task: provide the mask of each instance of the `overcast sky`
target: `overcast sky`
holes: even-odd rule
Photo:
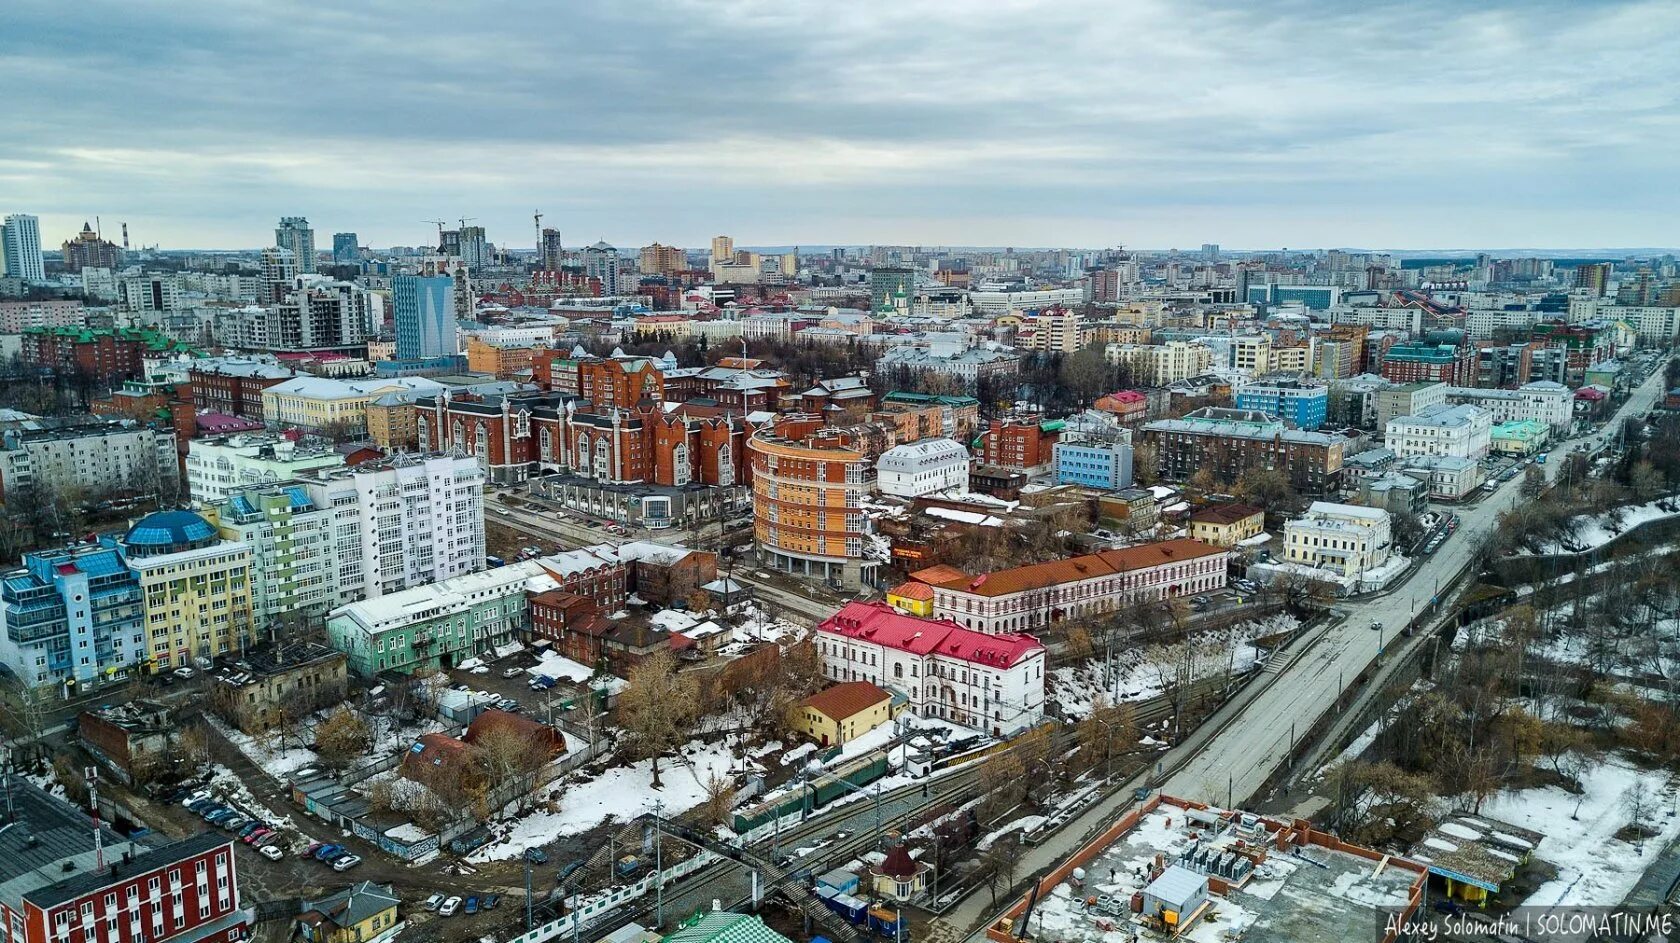
[[[357,231],[368,246],[435,240],[434,218],[477,217],[495,243],[534,244],[533,208],[572,245],[603,239],[626,248],[657,241],[694,248],[720,232],[748,245],[842,243],[1159,247],[1563,247],[1679,244],[1680,3],[1523,0],[1373,4],[1325,0],[1177,3],[1142,0],[803,2],[796,0],[625,0],[529,4],[370,0],[349,4],[241,0],[136,2],[10,0],[0,21],[0,211],[39,214],[44,243],[56,244],[98,213],[109,236],[126,219],[136,242],[182,248],[269,245],[277,216],[307,215],[324,249],[335,231]]]

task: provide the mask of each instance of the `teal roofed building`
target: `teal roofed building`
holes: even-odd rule
[[[1547,424],[1536,420],[1523,420],[1495,424],[1491,430],[1491,451],[1498,454],[1525,456],[1539,452],[1545,445],[1549,436],[1549,428]]]
[[[710,912],[696,915],[664,939],[664,943],[793,943],[788,938],[766,926],[760,917],[726,912]]]

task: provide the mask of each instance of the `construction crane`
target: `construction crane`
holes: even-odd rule
[[[535,244],[539,261],[539,268],[543,250],[542,239],[541,220],[543,216],[540,210],[534,209],[533,214],[534,226],[536,233],[536,242]]]
[[[464,229],[468,221],[476,220],[476,217],[469,217],[465,218],[459,218],[459,224],[462,229]]]
[[[444,227],[447,223],[447,220],[438,219],[422,221],[435,224],[438,228],[437,246],[441,249],[443,242],[442,236],[444,231]]]

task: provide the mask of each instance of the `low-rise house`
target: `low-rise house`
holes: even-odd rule
[[[644,601],[662,606],[684,603],[705,585],[717,578],[717,558],[715,553],[644,541],[630,541],[617,547],[618,558],[627,571],[631,591]]]
[[[964,489],[968,485],[971,460],[967,449],[952,439],[934,437],[896,446],[883,452],[876,461],[877,485],[882,494],[911,498],[951,489]]]
[[[891,720],[892,694],[871,682],[861,680],[838,683],[808,696],[792,708],[792,727],[824,747],[844,744]]]
[[[1226,586],[1229,550],[1192,539],[1175,539],[1016,567],[976,576],[964,575],[934,583],[934,615],[983,632],[1028,631],[1067,619],[1111,611],[1134,599],[1158,600],[1213,591]]]
[[[376,943],[394,936],[399,923],[398,911],[400,900],[390,886],[364,881],[331,895],[314,900],[306,900],[296,922],[299,937],[308,943]]]
[[[1190,537],[1218,547],[1232,547],[1246,539],[1260,535],[1264,530],[1264,513],[1261,509],[1247,505],[1227,503],[1207,506],[1192,513],[1189,518]]]
[[[220,669],[211,680],[210,702],[217,713],[246,733],[259,733],[281,723],[289,710],[295,716],[342,700],[348,684],[347,658],[344,652],[313,642],[278,642],[264,648],[245,651],[234,664]]]
[[[1430,497],[1438,500],[1455,501],[1467,499],[1484,481],[1480,462],[1457,456],[1435,455],[1431,456],[1412,456],[1405,459],[1398,465],[1400,473],[1416,478],[1425,483]]]
[[[876,895],[903,902],[919,896],[926,891],[931,880],[933,869],[931,864],[912,857],[904,844],[900,843],[890,847],[881,863],[869,865],[868,875],[871,886]]]
[[[1490,435],[1491,451],[1496,454],[1522,457],[1536,453],[1544,447],[1548,439],[1548,426],[1536,420],[1524,420],[1499,423],[1493,426]]]
[[[1389,514],[1382,509],[1319,501],[1312,504],[1304,515],[1284,525],[1284,558],[1286,562],[1328,571],[1343,579],[1363,582],[1371,572],[1382,568],[1391,559],[1393,542]]]

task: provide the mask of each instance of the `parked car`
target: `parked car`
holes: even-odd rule
[[[214,804],[212,799],[207,797],[203,798],[196,798],[184,804],[187,809],[195,814],[200,813]]]
[[[319,841],[311,841],[304,850],[299,853],[299,857],[305,857],[303,858],[313,857],[321,848],[325,847],[327,843]]]
[[[445,896],[438,893],[434,893],[427,898],[424,905],[427,912],[435,912],[441,907],[445,900]]]
[[[528,848],[524,856],[534,864],[546,864],[550,858],[539,848]]]
[[[201,790],[193,791],[183,798],[178,800],[183,807],[191,808],[197,803],[209,801],[209,794]]]
[[[504,669],[501,673],[501,677],[509,679],[517,677],[523,673],[523,669],[516,667],[511,667]]]
[[[265,858],[272,861],[278,861],[282,859],[284,854],[281,848],[275,845],[264,845],[257,849],[259,854]]]
[[[337,858],[331,862],[333,869],[340,872],[348,870],[360,864],[362,860],[358,855],[352,854],[347,855]]]
[[[258,820],[252,820],[236,829],[238,834],[241,838],[247,837],[262,827],[262,823]]]
[[[458,896],[451,896],[444,901],[439,907],[438,912],[441,917],[448,917],[453,915],[460,909],[463,900]]]
[[[500,895],[496,894],[487,894],[480,900],[480,909],[486,910],[495,908],[500,899]]]
[[[265,827],[258,827],[245,835],[242,840],[248,844],[255,846],[273,834],[273,830]]]
[[[472,915],[477,913],[479,908],[479,898],[475,895],[469,896],[465,899],[464,913],[468,915]]]
[[[251,822],[252,820],[241,814],[235,814],[231,816],[223,819],[217,823],[220,827],[237,834],[240,829]]]
[[[196,672],[190,667],[183,666],[175,669],[172,673],[174,676],[183,679],[189,679],[195,676]]]
[[[314,853],[314,857],[318,860],[330,860],[330,856],[336,855],[347,851],[342,845],[334,844],[328,844],[323,846]]]
[[[503,698],[495,703],[496,709],[506,712],[518,712],[520,705],[517,700],[510,698]]]

